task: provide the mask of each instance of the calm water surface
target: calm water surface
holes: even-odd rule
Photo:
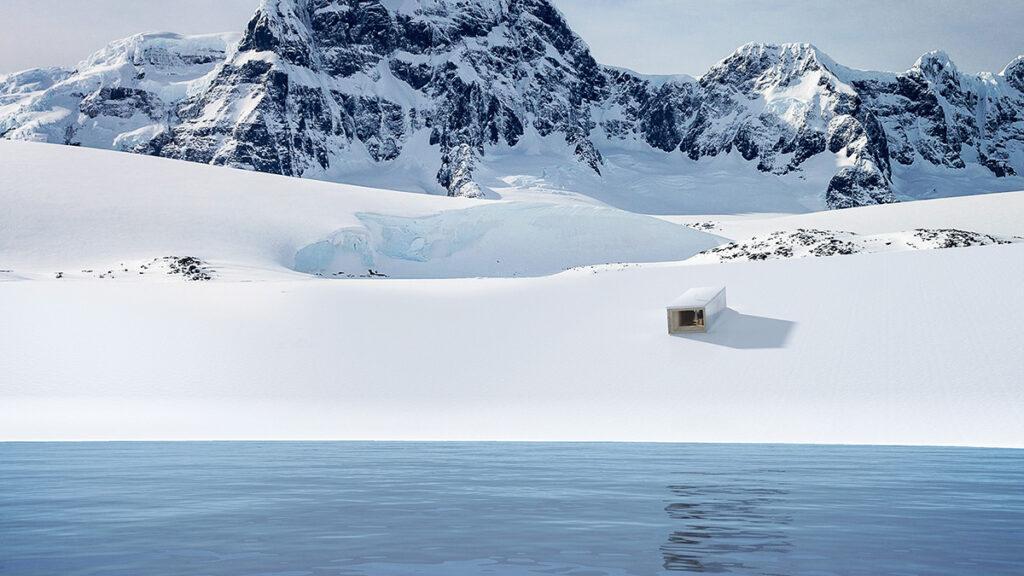
[[[1024,575],[1024,451],[932,448],[712,445],[376,443],[140,443],[0,444],[0,574],[6,576],[65,575],[186,576],[319,575],[646,575],[678,572],[797,575]]]

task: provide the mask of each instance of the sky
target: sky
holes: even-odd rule
[[[944,48],[962,70],[969,72],[998,71],[1016,55],[1024,52],[1024,0],[859,0],[855,3],[826,0],[553,0],[601,63],[630,68],[643,73],[699,75],[746,42],[811,42],[846,66],[864,69],[898,71],[907,70],[922,53]],[[0,39],[0,74],[40,66],[72,66],[111,40],[142,31],[172,31],[186,33],[241,31],[259,0],[0,0],[0,22],[5,24]]]

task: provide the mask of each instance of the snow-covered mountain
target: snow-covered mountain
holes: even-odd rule
[[[5,137],[110,148],[288,175],[474,197],[495,195],[495,183],[534,178],[549,188],[573,188],[584,194],[628,180],[644,194],[666,198],[692,187],[709,197],[720,192],[707,182],[721,158],[739,158],[748,183],[795,197],[804,209],[849,207],[910,199],[1021,188],[1024,171],[1024,57],[1017,58],[999,74],[964,75],[942,52],[927,53],[905,74],[865,72],[843,67],[809,44],[745,45],[701,77],[651,77],[597,64],[585,44],[547,0],[264,0],[241,37],[146,34],[115,42],[71,71],[39,69],[0,78],[0,133]],[[530,155],[543,159],[510,167],[495,160]],[[730,205],[727,193],[713,205]],[[683,187],[679,177],[694,178]]]
[[[32,70],[0,78],[0,132],[8,138],[134,151],[179,122],[176,111],[182,102],[202,91],[201,79],[224,61],[227,47],[237,41],[237,35],[225,34],[190,37],[166,33],[136,35],[111,43],[82,62],[73,70],[48,69]]]

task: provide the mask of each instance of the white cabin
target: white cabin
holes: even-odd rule
[[[727,306],[726,299],[726,290],[724,286],[706,287],[691,288],[670,303],[667,308],[668,326],[668,334],[707,332]]]

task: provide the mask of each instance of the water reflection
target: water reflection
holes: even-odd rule
[[[788,553],[792,545],[784,529],[793,519],[782,511],[787,491],[779,488],[714,483],[715,478],[709,478],[710,483],[697,485],[672,485],[667,487],[673,500],[665,509],[671,518],[680,522],[681,526],[673,532],[661,548],[664,569],[668,571],[711,573],[726,573],[740,571],[746,573],[773,574],[768,566],[755,566],[756,559]]]
[[[925,574],[932,576],[1024,576],[1024,450],[797,446],[443,443],[231,443],[138,443],[0,444],[0,575],[282,576],[647,576],[681,572],[735,575],[862,576]]]

